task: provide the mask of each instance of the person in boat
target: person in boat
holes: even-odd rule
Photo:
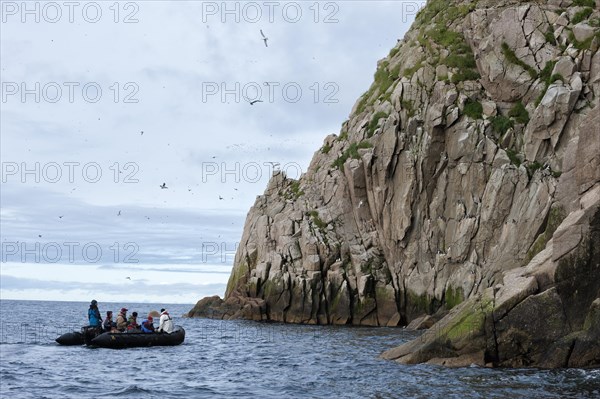
[[[124,332],[127,328],[127,313],[128,309],[126,308],[121,308],[119,315],[117,316],[116,323],[116,327],[118,331]]]
[[[106,318],[103,324],[103,327],[105,331],[110,332],[114,332],[116,329],[116,323],[112,320],[112,316],[113,312],[111,311],[107,311],[106,314]]]
[[[143,320],[142,324],[141,325],[141,331],[145,333],[154,333],[155,331],[155,329],[153,323],[153,317],[150,315],[148,315],[147,319]]]
[[[133,331],[140,329],[140,325],[138,324],[137,323],[137,319],[138,313],[133,311],[127,322],[127,330],[128,332]]]
[[[159,324],[159,326],[157,330],[159,332],[163,332],[170,333],[172,332],[174,328],[172,319],[166,309],[162,308],[164,309],[161,309],[161,314]]]
[[[88,314],[89,326],[97,328],[102,326],[102,320],[96,299],[92,300],[90,306],[88,310]]]

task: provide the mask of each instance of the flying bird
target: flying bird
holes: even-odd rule
[[[145,134],[144,133],[144,131],[141,131],[141,135]]]
[[[267,43],[268,39],[264,34],[261,28],[260,32],[263,39],[261,40],[263,40],[266,47],[268,47],[268,44]]]
[[[164,183],[158,187],[162,188],[160,189],[167,189],[168,187],[167,188],[166,183]]]
[[[250,101],[250,105],[255,105],[253,104],[260,102],[264,102],[261,100],[252,100],[254,101]]]
[[[126,279],[131,280],[131,277],[126,277]]]
[[[62,216],[59,216],[59,219],[62,219],[64,215],[60,215]]]
[[[224,198],[220,196],[219,195],[219,200],[224,200]]]
[[[117,216],[121,216],[121,210],[119,210]]]

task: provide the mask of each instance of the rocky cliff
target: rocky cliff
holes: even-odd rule
[[[294,323],[432,327],[420,338],[385,353],[383,357],[407,363],[428,362],[452,365],[476,364],[551,367],[600,365],[600,51],[600,0],[572,0],[525,1],[507,0],[453,1],[430,0],[408,33],[378,66],[372,86],[357,102],[339,134],[328,136],[299,182],[277,172],[249,212],[225,298],[204,298],[190,312],[190,316],[282,321]]]

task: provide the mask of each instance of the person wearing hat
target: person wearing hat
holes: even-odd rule
[[[123,332],[126,330],[127,326],[127,313],[128,309],[126,308],[121,308],[119,315],[117,317],[116,322],[116,326],[119,331]]]
[[[112,316],[113,312],[111,311],[107,311],[106,314],[106,318],[103,324],[104,331],[111,332],[116,328],[116,323],[112,320]]]
[[[102,319],[100,313],[97,303],[95,299],[91,301],[91,303],[88,312],[89,326],[92,327],[101,327],[102,323]]]
[[[161,309],[161,314],[159,323],[158,332],[163,332],[170,333],[172,332],[174,328],[173,324],[172,319],[166,309],[162,308],[164,309]]]
[[[153,323],[153,317],[150,315],[148,315],[147,319],[143,320],[141,327],[142,332],[147,333],[154,333],[155,331],[155,329]]]

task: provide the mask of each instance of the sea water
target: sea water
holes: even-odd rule
[[[151,311],[166,307],[176,323],[186,329],[186,340],[181,346],[125,349],[118,350],[60,346],[53,340],[60,334],[78,329],[86,323],[88,304],[77,302],[54,302],[1,300],[0,308],[0,398],[88,398],[117,397],[124,398],[461,398],[544,398],[600,397],[600,370],[565,369],[561,370],[461,368],[455,369],[426,365],[404,365],[379,359],[380,353],[420,335],[400,328],[380,328],[316,326],[182,318],[192,305],[113,303],[98,303],[102,314],[111,309],[116,315],[122,306],[138,312],[141,318]]]

